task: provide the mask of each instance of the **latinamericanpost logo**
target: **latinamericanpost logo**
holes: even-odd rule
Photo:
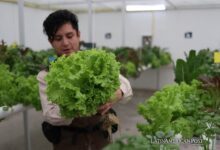
[[[214,63],[220,63],[220,52],[214,52]]]
[[[201,138],[193,138],[189,139],[177,138],[168,138],[170,139],[164,138],[151,138],[151,141],[149,141],[153,144],[197,144],[201,145],[203,141]]]

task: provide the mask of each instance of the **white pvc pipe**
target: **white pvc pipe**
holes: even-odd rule
[[[87,37],[89,37],[88,41],[92,43],[93,43],[93,16],[92,5],[92,1],[90,0],[88,0],[88,32],[89,36]]]
[[[24,0],[18,0],[18,11],[19,17],[18,15],[19,27],[19,41],[20,46],[25,47],[25,35],[24,18]],[[30,135],[28,120],[28,114],[26,109],[24,109],[23,114],[24,128],[25,144],[25,149],[27,150],[31,150]]]
[[[9,107],[7,111],[4,110],[4,106],[2,107],[0,107],[0,119],[3,119],[10,116],[11,115],[16,114],[16,113],[24,111],[25,108],[24,107],[22,104],[18,104],[16,105],[15,105],[11,107]]]
[[[19,45],[23,47],[25,47],[25,37],[24,22],[24,2],[23,0],[19,0],[18,3],[18,14],[19,28],[19,43],[20,41]]]
[[[25,139],[25,144],[26,148],[25,146],[26,150],[31,150],[31,146],[30,135],[30,130],[28,120],[28,109],[24,109],[23,114],[24,129]]]
[[[122,3],[122,10],[121,8],[122,12],[122,46],[125,46],[125,42],[126,32],[126,25],[125,27],[126,23],[125,24],[126,20],[126,9],[125,11],[126,4],[126,0],[123,0]]]
[[[27,110],[28,111],[26,107],[25,108],[22,104],[18,104],[11,107],[8,107],[7,110],[5,110],[7,106],[4,106],[0,107],[0,120],[11,116],[12,115],[16,114],[20,112],[23,112],[24,129],[25,139],[25,149],[27,150],[31,150],[30,135],[29,127],[28,122],[28,114]]]

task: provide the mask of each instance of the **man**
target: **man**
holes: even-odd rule
[[[132,95],[132,90],[129,81],[121,75],[119,77],[120,83],[121,85],[115,93],[115,98],[113,102],[109,102],[99,107],[97,111],[97,114],[89,117],[84,117],[67,119],[61,116],[59,106],[51,102],[47,99],[46,90],[46,85],[45,78],[48,72],[47,70],[43,70],[38,74],[37,78],[39,82],[39,90],[43,113],[44,118],[46,122],[43,123],[43,129],[44,133],[49,140],[52,141],[54,150],[99,150],[106,146],[110,142],[108,132],[107,133],[100,128],[101,124],[100,119],[107,114],[111,112],[111,108],[113,104],[120,100],[129,99]],[[59,10],[50,14],[43,23],[44,31],[48,37],[48,40],[54,49],[58,56],[65,55],[67,56],[79,50],[80,37],[80,33],[78,27],[78,20],[76,15],[67,10]]]

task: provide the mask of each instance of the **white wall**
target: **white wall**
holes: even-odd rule
[[[199,50],[205,48],[216,49],[220,49],[220,19],[218,19],[220,15],[220,9],[215,9],[213,10],[209,9],[205,10],[192,10],[170,11],[157,12],[153,13],[149,12],[141,12],[127,13],[125,20],[125,45],[128,46],[135,47],[133,48],[141,47],[141,39],[143,35],[153,35],[153,44],[167,49],[172,55],[174,61],[178,58],[184,58],[184,51],[189,51],[190,49],[194,49]],[[121,13],[105,13],[101,14],[94,14],[93,19],[94,19],[93,26],[93,41],[99,46],[106,46],[114,48],[122,45],[122,17]],[[81,38],[87,42],[88,38],[88,19],[85,15],[79,15],[80,25],[84,24],[84,26],[80,28],[82,35],[86,34],[87,35]],[[184,39],[184,32],[192,32],[193,34],[192,39]],[[109,33],[108,32],[112,33],[112,39],[105,39],[105,33]]]
[[[162,88],[166,85],[176,83],[174,82],[175,76],[173,69],[173,66],[171,65],[165,65],[167,66],[163,66],[157,69],[148,69],[142,72],[138,78],[129,78],[130,83],[132,87],[132,88],[137,89],[144,89],[157,90]]]
[[[86,42],[90,41],[89,40],[89,29],[88,22],[89,18],[88,20],[88,14],[80,14],[78,15],[79,23],[80,36],[81,40],[82,40]]]
[[[137,48],[142,46],[142,36],[145,35],[151,35],[152,33],[152,14],[150,13],[146,13],[140,12],[142,13],[127,13],[126,15],[125,28],[126,30],[125,35],[125,45],[127,45],[131,47]]]
[[[47,41],[47,37],[43,34],[43,30],[42,25],[43,21],[50,12],[51,11],[44,11],[36,9],[25,8],[24,10],[24,14],[25,40],[25,46],[32,48],[35,50],[46,49],[50,47],[50,45]],[[19,36],[18,15],[18,6],[14,4],[4,3],[0,2],[0,19],[1,17],[0,24],[0,40],[4,40],[7,44],[11,44],[16,41],[19,45]]]
[[[155,13],[155,24],[154,39],[153,41],[154,45],[158,45],[162,47],[166,47],[172,53],[172,57],[176,60],[178,58],[182,58],[184,57],[183,53],[189,51],[190,49],[194,49],[199,50],[205,48],[220,49],[220,18],[219,20],[220,13],[220,9],[216,10],[197,10],[179,11],[175,11],[159,12]],[[193,31],[193,39],[184,39],[184,33],[188,31]]]
[[[114,48],[122,46],[123,30],[123,22],[122,14],[120,13],[95,13],[93,16],[93,42],[95,42],[99,47],[104,46]],[[151,22],[151,18],[152,14],[150,13],[127,13],[125,19],[125,45],[128,46],[136,48],[140,47],[142,43],[141,39],[143,35],[151,35],[151,27],[152,29]],[[79,19],[79,23],[81,34],[81,39],[85,41],[88,41],[88,15],[86,14],[80,14],[78,15]],[[112,34],[112,38],[110,39],[106,39],[105,36],[106,33],[110,33]]]
[[[122,15],[117,13],[104,13],[102,14],[95,14],[94,17],[94,24],[93,41],[97,43],[97,46],[104,46],[102,45],[109,47],[117,47],[121,46],[122,42]],[[111,33],[112,37],[111,39],[105,39],[105,34],[107,33]]]
[[[213,10],[193,10],[171,11],[155,12],[157,13],[145,12],[127,13],[125,20],[125,45],[136,48],[141,46],[141,39],[143,35],[153,35],[153,44],[166,48],[170,51],[174,60],[184,57],[184,51],[189,51],[190,49],[194,49],[198,50],[203,48],[220,49],[220,19],[218,19],[220,15],[220,9],[215,9]],[[93,41],[99,46],[105,46],[114,48],[122,45],[122,13],[106,13],[100,14],[93,14]],[[36,50],[45,49],[50,47],[50,45],[47,41],[47,37],[43,33],[42,25],[43,21],[50,12],[36,9],[24,8],[25,32],[25,40],[26,46],[30,47]],[[0,39],[4,39],[9,44],[15,41],[19,42],[18,21],[18,10],[17,5],[4,3],[0,3]],[[79,14],[79,28],[81,32],[81,39],[85,41],[89,40],[88,14]],[[193,32],[193,39],[184,39],[184,33],[188,31]],[[105,39],[105,33],[112,33],[112,39]]]
[[[36,9],[25,8],[24,10],[25,32],[25,45],[28,47],[32,48],[33,50],[37,50],[46,49],[51,47],[47,39],[47,37],[43,32],[43,22],[50,12],[51,11],[47,11]]]
[[[3,40],[8,44],[18,41],[19,41],[18,23],[18,11],[16,5],[13,5],[5,3],[0,3],[0,40]]]

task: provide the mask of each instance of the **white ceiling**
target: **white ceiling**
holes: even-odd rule
[[[25,2],[29,2],[46,6],[50,7],[59,8],[73,9],[80,10],[84,10],[88,9],[88,1],[91,1],[93,9],[108,10],[121,10],[121,9],[123,5],[123,1],[125,1],[125,4],[165,4],[168,10],[179,9],[202,9],[219,8],[220,10],[220,0],[24,0]]]

